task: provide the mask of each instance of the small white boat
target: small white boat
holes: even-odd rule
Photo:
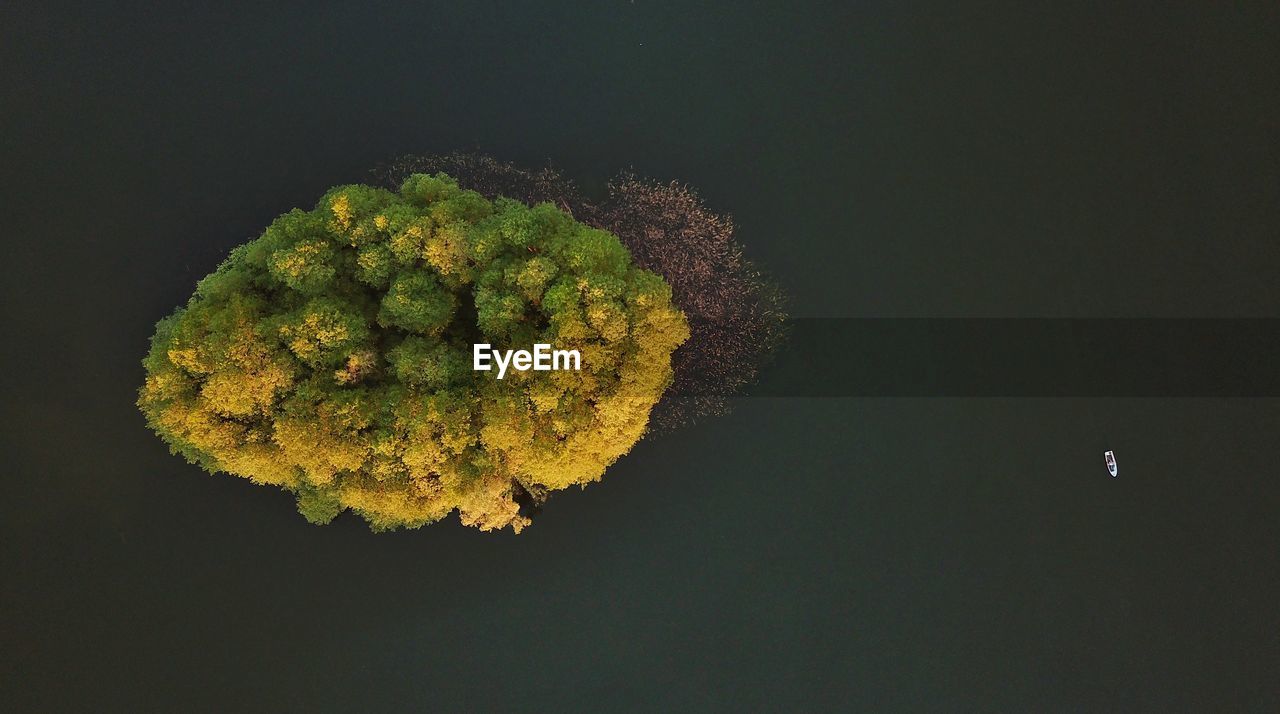
[[[1109,450],[1104,453],[1106,466],[1108,471],[1113,478],[1117,476],[1118,472],[1118,468],[1114,453],[1113,451]]]

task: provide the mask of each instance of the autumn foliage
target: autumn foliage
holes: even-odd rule
[[[734,235],[734,225],[728,217],[710,211],[692,190],[680,184],[649,181],[625,173],[609,183],[607,196],[597,202],[583,197],[574,184],[549,167],[530,171],[480,154],[456,153],[443,155],[405,156],[375,170],[374,178],[391,187],[411,173],[443,171],[457,178],[461,185],[491,198],[503,196],[531,204],[550,202],[573,214],[577,220],[617,235],[639,266],[661,275],[672,288],[673,301],[688,317],[691,336],[673,355],[674,381],[653,411],[650,425],[669,430],[727,410],[730,399],[752,382],[783,338],[785,321],[783,293],[746,259]]]
[[[527,526],[527,507],[557,490],[594,481],[645,433],[651,410],[672,381],[672,354],[689,336],[688,322],[672,300],[672,285],[638,264],[613,232],[575,220],[562,201],[526,202],[527,194],[464,190],[445,174],[412,173],[392,190],[356,185],[334,188],[310,211],[294,210],[276,219],[259,238],[236,249],[216,271],[201,281],[189,303],[159,323],[145,365],[147,375],[138,402],[150,425],[176,452],[207,469],[282,487],[296,494],[300,511],[312,522],[326,522],[349,508],[380,529],[428,524],[456,510],[463,523],[485,529]],[[582,372],[511,371],[504,380],[471,369],[470,348],[479,341],[501,349],[527,349],[537,341],[582,353]]]

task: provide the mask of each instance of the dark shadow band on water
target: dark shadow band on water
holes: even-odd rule
[[[777,397],[1280,397],[1280,319],[797,319],[789,322],[787,338],[745,396]],[[693,392],[670,396],[697,397]]]

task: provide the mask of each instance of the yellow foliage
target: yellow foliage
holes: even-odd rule
[[[279,418],[274,423],[274,438],[286,459],[302,468],[308,481],[314,485],[321,486],[331,483],[338,472],[345,471],[356,472],[363,464],[368,448],[361,440],[352,438],[347,434],[336,433],[324,421],[293,418]]]
[[[345,193],[333,197],[330,204],[330,209],[333,216],[338,225],[342,228],[350,228],[354,214],[351,206],[350,199]]]
[[[444,277],[451,278],[460,283],[471,282],[467,265],[468,245],[466,237],[466,229],[464,225],[455,223],[437,227],[423,242],[422,257]]]

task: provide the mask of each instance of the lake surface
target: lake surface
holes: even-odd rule
[[[1274,711],[1280,707],[1280,486],[1276,483],[1280,398],[1258,396],[1005,393],[921,394],[888,386],[824,397],[788,391],[785,359],[730,415],[641,443],[595,486],[557,496],[524,534],[482,534],[449,521],[422,530],[374,535],[354,516],[317,529],[297,516],[288,495],[187,466],[146,429],[133,403],[150,331],[226,254],[279,215],[401,153],[477,149],[531,166],[552,162],[594,192],[619,169],[694,185],[714,208],[733,214],[749,255],[787,290],[796,318],[1273,318],[1280,313],[1280,7],[1183,4],[1140,12],[1102,3],[924,5],[611,2],[591,5],[470,3],[203,10],[68,8],[22,1],[0,8],[0,200],[3,210],[4,485],[0,542],[4,709],[13,711],[458,710]],[[1115,449],[1121,476],[1106,475],[1103,450]]]

